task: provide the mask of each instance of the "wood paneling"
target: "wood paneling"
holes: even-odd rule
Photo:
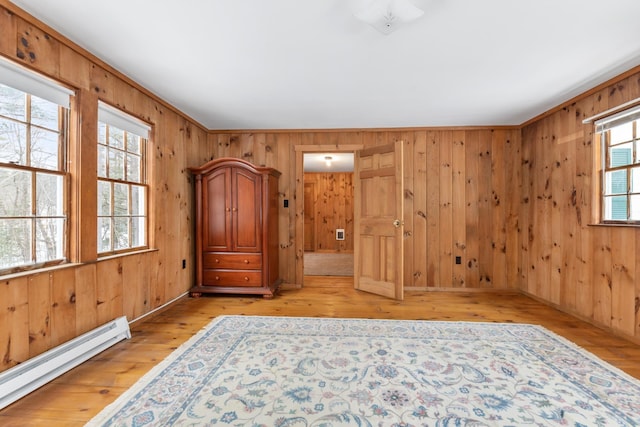
[[[295,232],[304,228],[304,208],[301,202],[302,194],[296,194],[297,181],[303,181],[302,154],[303,150],[354,151],[353,147],[381,145],[398,140],[405,143],[405,165],[412,164],[405,174],[405,257],[411,270],[405,272],[405,286],[411,288],[480,288],[517,289],[517,263],[519,249],[518,238],[518,204],[507,201],[520,199],[518,183],[501,171],[512,170],[513,156],[519,156],[520,133],[518,129],[442,129],[402,131],[387,130],[267,132],[263,139],[259,132],[243,133],[210,133],[210,145],[215,146],[215,156],[242,158],[263,150],[259,141],[266,140],[270,149],[279,153],[273,158],[265,157],[266,165],[281,170],[281,198],[289,200],[289,208],[280,207],[281,247],[281,274],[285,283],[302,284],[302,254],[305,246],[301,233]],[[460,264],[455,264],[455,256],[461,256]],[[500,153],[494,159],[493,152]]]
[[[640,238],[640,228],[590,225],[597,222],[599,182],[599,141],[593,138],[593,124],[583,124],[584,119],[634,99],[640,95],[640,71],[636,70],[586,94],[523,127],[520,154],[522,193],[519,215],[520,225],[519,237],[522,248],[519,264],[522,290],[566,311],[624,336],[640,339],[640,272],[638,268],[637,243]]]
[[[7,1],[0,4],[0,54],[75,89],[69,133],[71,138],[70,157],[71,190],[70,219],[71,234],[70,257],[73,263],[68,266],[4,277],[0,285],[0,349],[0,372],[116,317],[125,315],[131,320],[144,314],[186,292],[193,284],[193,192],[191,180],[185,168],[213,155],[205,129],[57,33]],[[97,259],[95,223],[97,104],[100,99],[150,123],[153,129],[148,148],[150,195],[149,219],[150,251],[118,256],[109,259]],[[182,259],[187,260],[187,268],[182,268]],[[255,143],[264,146],[258,138]]]
[[[353,188],[353,173],[344,173],[304,173],[304,180],[305,188],[314,189],[308,191],[312,200],[307,201],[307,191],[304,195],[305,210],[304,215],[309,215],[309,227],[305,224],[305,250],[336,252],[353,252],[353,227],[354,223]],[[345,240],[336,240],[336,229],[345,229]],[[307,242],[307,233],[313,236]],[[307,249],[312,241],[314,246]],[[307,205],[311,211],[307,212]]]

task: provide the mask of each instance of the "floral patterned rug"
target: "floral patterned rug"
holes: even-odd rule
[[[540,326],[520,324],[237,316],[222,316],[214,320],[92,420],[88,425],[123,426],[183,426],[206,425],[239,426],[541,426],[640,426],[640,382]]]

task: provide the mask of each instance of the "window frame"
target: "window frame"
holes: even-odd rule
[[[640,170],[640,106],[636,105],[599,120],[595,122],[596,134],[598,142],[600,162],[599,169],[599,224],[606,225],[617,225],[640,226],[640,219],[631,219],[632,209],[632,195],[640,199],[640,188],[632,192],[632,169]],[[627,219],[623,220],[619,219],[607,218],[607,197],[612,199],[617,196],[626,197],[626,204],[625,208]],[[609,182],[607,178],[607,173],[626,171],[626,188],[624,192],[607,192]],[[614,162],[611,157],[613,149],[629,143],[631,159],[627,164],[613,166]],[[611,130],[631,123],[631,140],[619,141],[612,142]]]
[[[68,166],[70,139],[69,124],[71,109],[38,95],[27,91],[28,87],[18,84],[14,85],[1,81],[3,85],[19,91],[24,95],[24,120],[7,116],[1,116],[3,120],[19,124],[25,127],[25,164],[20,164],[13,162],[0,162],[2,169],[30,173],[31,201],[31,209],[29,215],[3,216],[2,219],[23,219],[29,221],[30,235],[30,263],[14,265],[0,269],[0,276],[36,270],[70,262],[70,188],[71,176]],[[49,169],[31,165],[31,145],[33,128],[57,133],[57,169]],[[62,212],[58,215],[38,215],[37,202],[38,174],[43,174],[62,177],[60,206]],[[56,242],[60,247],[61,257],[38,262],[37,254],[38,239],[37,222],[43,219],[57,219],[62,220],[61,241]],[[33,97],[46,100],[57,105],[57,129],[48,128],[33,122],[32,111]],[[32,73],[32,76],[25,74],[24,80],[34,79],[42,81],[43,78],[32,72],[20,71],[24,73]],[[60,86],[60,92],[65,93],[69,90]],[[54,83],[46,83],[51,86],[55,88]],[[11,79],[7,79],[11,83]]]
[[[97,151],[96,196],[97,205],[96,220],[96,251],[98,259],[148,249],[150,249],[150,209],[149,205],[150,195],[148,146],[150,138],[150,126],[130,115],[100,101],[98,119]],[[128,247],[122,248],[115,248],[114,237],[115,222],[117,218],[128,218]],[[124,160],[123,178],[108,177],[110,160],[108,153],[110,149],[122,153]],[[114,201],[115,195],[114,188],[118,185],[123,185],[127,187],[127,214],[116,214]],[[132,213],[132,187],[144,187],[144,215],[136,215]],[[127,163],[126,159],[128,154],[139,156],[140,172],[139,182],[127,179]],[[144,244],[137,246],[132,246],[132,235],[133,231],[132,222],[136,218],[142,218],[144,222]],[[101,214],[100,203],[100,182],[108,183],[110,191],[109,215]],[[109,250],[102,251],[100,233],[101,219],[110,218],[110,225]],[[110,132],[112,128],[122,132],[123,148],[118,148],[109,144]],[[138,137],[139,149],[139,154],[128,150],[129,134]],[[100,176],[100,150],[103,146],[105,154],[105,166],[106,176]],[[101,143],[100,130],[103,124],[105,128],[104,141]]]

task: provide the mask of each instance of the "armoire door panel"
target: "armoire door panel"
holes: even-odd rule
[[[260,176],[248,173],[240,169],[234,169],[233,175],[234,179],[233,189],[234,201],[232,208],[234,240],[235,245],[234,250],[246,252],[261,252],[261,236],[260,232],[262,228],[261,219],[261,181]]]
[[[215,171],[203,181],[204,190],[203,211],[203,228],[204,244],[203,250],[208,251],[232,251],[231,221],[232,217],[231,206],[231,175],[229,170],[222,169]]]

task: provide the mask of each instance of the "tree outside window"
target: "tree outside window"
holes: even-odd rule
[[[65,162],[67,109],[55,103],[0,83],[0,195],[0,272],[7,272],[66,260],[67,210],[65,190],[67,181]]]
[[[131,132],[122,129],[114,125],[99,121],[98,126],[98,244],[98,254],[107,254],[139,248],[147,246],[147,200],[148,188],[146,184],[145,153],[146,139]]]

